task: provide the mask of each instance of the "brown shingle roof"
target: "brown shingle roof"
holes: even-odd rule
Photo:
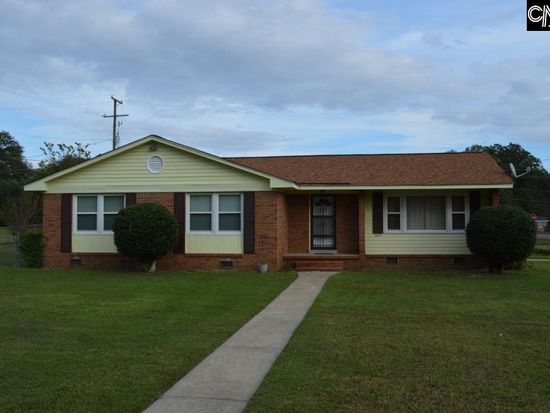
[[[274,176],[300,184],[333,184],[376,186],[413,185],[478,185],[513,184],[511,180],[489,154],[481,152],[467,152],[461,153],[399,154],[363,155],[318,155],[296,156],[244,157],[225,158],[236,163]]]

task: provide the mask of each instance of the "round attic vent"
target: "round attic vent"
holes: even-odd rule
[[[154,155],[150,157],[147,162],[147,166],[148,170],[152,173],[159,173],[163,170],[164,166],[164,162],[162,158],[159,156]]]

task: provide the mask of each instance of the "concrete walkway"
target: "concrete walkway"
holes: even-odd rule
[[[302,272],[293,283],[263,310],[254,317],[223,344],[207,357],[146,410],[145,413],[201,413],[205,412],[228,413],[242,412],[246,405],[285,346],[296,328],[301,322],[326,281],[335,272]]]

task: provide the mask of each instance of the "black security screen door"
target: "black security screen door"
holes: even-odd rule
[[[336,244],[335,239],[335,204],[334,197],[330,196],[313,196],[311,204],[311,249],[335,249]]]

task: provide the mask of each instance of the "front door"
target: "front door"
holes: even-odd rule
[[[311,203],[311,250],[334,250],[336,247],[336,237],[335,206],[335,200],[333,196],[312,196]]]

